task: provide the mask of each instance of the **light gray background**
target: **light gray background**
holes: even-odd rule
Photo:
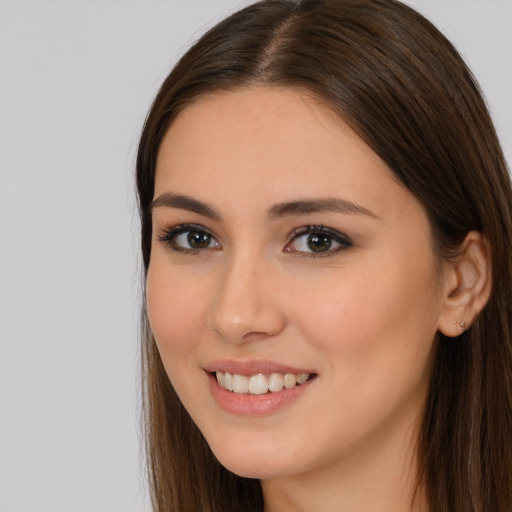
[[[151,100],[173,62],[207,26],[246,2],[235,0],[59,0],[0,0],[0,455],[0,512],[134,512],[150,510],[139,465],[137,427],[138,375],[137,322],[138,314],[137,225],[132,176],[138,135]],[[512,156],[512,0],[410,0],[451,38],[470,64],[487,97],[509,162]]]

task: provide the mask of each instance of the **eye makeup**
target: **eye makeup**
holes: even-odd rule
[[[222,247],[210,231],[198,224],[180,224],[163,230],[157,237],[158,240],[166,245],[172,250],[177,252],[190,253],[194,254],[206,250],[218,250]]]
[[[284,253],[293,253],[307,257],[323,257],[330,256],[354,246],[352,240],[344,234],[334,229],[319,225],[303,226],[294,230],[289,237],[283,249]],[[166,228],[157,236],[157,240],[163,243],[172,250],[178,252],[193,254],[207,250],[220,250],[222,247],[210,230],[199,224],[186,223]]]
[[[353,246],[352,240],[347,236],[334,229],[321,226],[306,226],[296,229],[291,235],[291,239],[284,248],[284,252],[295,253],[299,253],[305,257],[322,257],[331,256],[340,251],[345,250]]]

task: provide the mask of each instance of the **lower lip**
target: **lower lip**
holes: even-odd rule
[[[273,413],[283,408],[300,397],[310,386],[317,379],[312,379],[300,385],[274,393],[266,393],[261,395],[241,394],[226,390],[219,385],[214,375],[209,373],[208,375],[211,392],[218,405],[228,412],[239,415],[254,416],[261,416]]]

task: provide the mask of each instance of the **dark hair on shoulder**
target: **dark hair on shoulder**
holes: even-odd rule
[[[424,17],[396,0],[264,0],[240,10],[207,32],[179,61],[161,87],[145,122],[137,157],[137,182],[141,220],[143,265],[146,272],[150,261],[152,224],[149,207],[154,195],[155,163],[162,138],[177,115],[192,102],[210,92],[262,85],[304,89],[322,99],[383,159],[401,183],[423,204],[430,222],[434,249],[439,258],[451,258],[469,230],[481,231],[491,251],[492,291],[487,305],[471,327],[455,340],[438,333],[428,399],[420,434],[419,468],[432,512],[504,512],[512,510],[512,347],[511,340],[512,296],[512,193],[506,163],[482,95],[470,71],[449,41]],[[144,310],[142,314],[142,353],[144,430],[153,504],[155,511],[216,511],[227,510],[262,511],[263,503],[259,482],[234,475],[219,465],[178,399],[166,375]]]

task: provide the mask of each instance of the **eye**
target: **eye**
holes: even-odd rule
[[[158,236],[158,240],[167,244],[172,249],[178,251],[188,251],[193,252],[208,249],[221,249],[220,245],[210,232],[203,227],[198,225],[179,225],[165,231],[160,235]]]
[[[295,231],[292,235],[292,240],[288,243],[284,249],[285,252],[297,252],[307,254],[311,256],[325,256],[330,255],[338,251],[351,247],[352,243],[348,237],[335,230],[321,226],[307,226]]]

